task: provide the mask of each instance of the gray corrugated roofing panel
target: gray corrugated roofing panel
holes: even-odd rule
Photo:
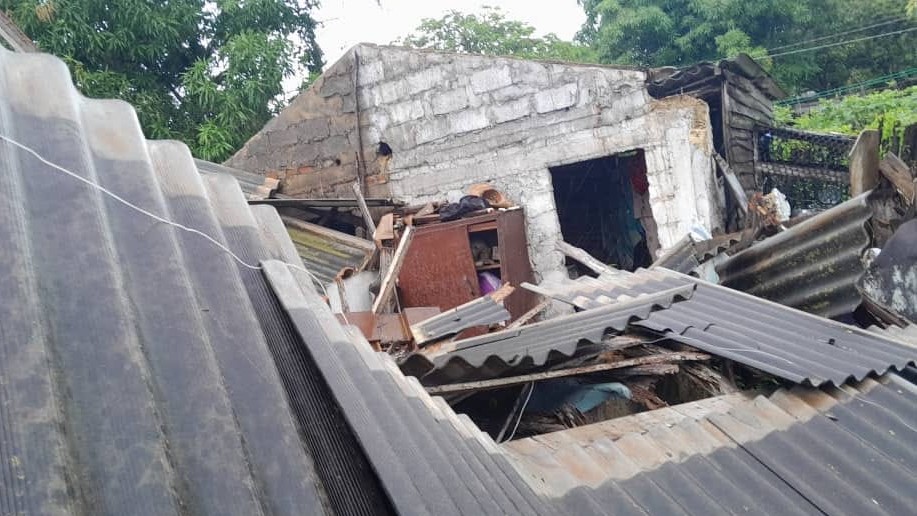
[[[405,385],[410,381],[384,362],[390,358],[372,352],[368,344],[343,329],[314,290],[298,288],[289,269],[280,261],[263,261],[265,274],[303,344],[318,365],[332,393],[370,460],[380,471],[382,481],[396,509],[400,512],[417,514],[490,513],[551,513],[551,509],[520,481],[515,482],[509,477],[513,471],[498,466],[503,457],[493,451],[484,453],[481,437],[465,437],[451,420],[436,420],[433,400],[417,386]],[[415,392],[416,396],[392,395],[398,389]],[[484,476],[478,477],[471,474],[471,469]]]
[[[740,54],[734,58],[722,60],[717,63],[709,62],[703,62],[680,68],[667,67],[654,69],[649,71],[648,89],[650,94],[657,98],[683,93],[689,93],[703,83],[721,75],[723,69],[739,74],[748,79],[759,88],[770,98],[774,100],[785,98],[786,94],[767,72],[753,59],[745,54]]]
[[[491,378],[506,374],[511,371],[520,371],[543,365],[556,357],[569,357],[575,354],[583,342],[598,342],[610,332],[623,331],[629,323],[636,319],[646,319],[654,309],[668,307],[693,295],[693,285],[682,283],[671,290],[656,292],[614,305],[535,323],[521,327],[492,333],[455,342],[450,349],[431,360],[422,353],[415,353],[407,357],[400,365],[407,374],[423,378],[424,383],[437,384],[480,378]]]
[[[508,320],[511,316],[501,303],[499,303],[489,296],[484,296],[415,324],[411,326],[411,331],[418,345],[459,333],[464,329],[476,326],[487,326]]]
[[[0,463],[0,506],[5,512],[45,514],[295,514],[326,511],[325,496],[316,479],[312,458],[305,450],[250,301],[231,258],[209,241],[146,214],[173,220],[223,239],[188,148],[173,142],[146,142],[132,108],[123,102],[86,99],[75,91],[64,63],[48,55],[0,52],[0,134],[32,150],[26,150],[7,140],[0,142],[0,233],[2,239],[0,319]],[[99,182],[121,201],[86,184]],[[71,175],[47,164],[43,159],[65,168]]]
[[[670,338],[794,382],[807,382],[817,386],[826,383],[841,385],[851,378],[859,380],[873,373],[882,374],[891,369],[900,371],[917,360],[917,348],[860,329],[803,312],[740,292],[661,269],[580,282],[573,282],[566,286],[546,287],[558,299],[588,310],[605,306],[621,295],[638,296],[687,284],[697,285],[691,299],[652,313],[645,320],[635,321],[634,325],[669,334]]]
[[[721,284],[767,299],[825,317],[833,317],[852,312],[862,300],[855,283],[866,273],[861,258],[871,240],[866,225],[872,214],[866,193],[820,213],[785,231],[766,239],[731,257],[716,268]]]
[[[781,389],[768,398],[760,397],[746,401],[733,399],[727,411],[684,420],[672,426],[657,425],[645,433],[601,438],[601,428],[615,424],[615,420],[592,424],[591,439],[573,438],[562,444],[559,434],[581,432],[586,427],[549,434],[550,440],[534,437],[506,444],[519,470],[538,490],[564,507],[575,506],[583,514],[625,513],[630,514],[738,514],[907,514],[917,499],[915,467],[917,438],[917,386],[893,374],[878,382],[870,380],[859,385],[825,391],[812,388]],[[568,460],[579,450],[589,450],[576,461]],[[624,463],[632,465],[629,469],[615,466]]]
[[[238,182],[244,193],[247,200],[263,200],[269,197],[271,192],[277,188],[278,180],[257,174],[195,158],[195,164],[199,172],[203,174],[220,174],[234,177]]]
[[[314,224],[289,217],[282,217],[290,237],[307,269],[324,284],[332,283],[336,277],[344,268],[352,268],[360,271],[367,265],[375,250],[375,244],[371,241],[363,239]]]

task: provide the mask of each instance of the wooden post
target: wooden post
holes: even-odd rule
[[[413,226],[407,226],[400,240],[393,256],[392,261],[382,281],[379,294],[373,306],[373,313],[379,314],[386,305],[393,294],[395,289],[395,285],[406,255],[408,248],[413,237]]]
[[[851,198],[857,196],[876,187],[879,181],[879,153],[880,135],[877,130],[864,130],[859,135],[849,155],[850,187]]]

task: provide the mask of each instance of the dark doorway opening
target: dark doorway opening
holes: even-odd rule
[[[626,153],[550,168],[561,231],[566,242],[583,249],[602,262],[629,271],[652,264],[654,254],[659,248],[656,226],[650,210],[645,155],[643,149]],[[579,267],[570,261],[567,267]]]

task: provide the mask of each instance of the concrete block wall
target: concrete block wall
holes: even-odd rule
[[[326,71],[311,87],[308,92],[297,96],[289,106],[273,119],[239,151],[227,161],[225,165],[281,179],[281,192],[295,195],[302,194],[318,197],[352,197],[350,186],[357,176],[358,126],[354,80],[354,63],[352,59],[342,59]]]
[[[712,140],[706,103],[682,96],[657,102],[647,95],[643,71],[594,66],[527,61],[518,59],[448,54],[359,44],[327,73],[326,77],[353,77],[353,66],[358,62],[357,100],[366,161],[374,160],[377,145],[384,141],[392,150],[383,168],[368,166],[373,195],[392,195],[410,203],[459,198],[470,184],[489,181],[526,209],[530,256],[538,279],[563,270],[561,255],[554,250],[554,242],[561,237],[549,168],[637,149],[645,149],[652,206],[663,248],[674,244],[695,224],[713,231],[721,226],[716,186],[711,167]],[[229,164],[257,173],[271,169],[264,164],[287,163],[293,168],[302,166],[297,159],[327,154],[337,155],[343,164],[336,169],[326,161],[314,163],[303,179],[286,180],[285,193],[334,197],[341,190],[345,153],[356,154],[358,143],[352,132],[334,133],[331,119],[356,115],[335,107],[352,94],[341,82],[329,93],[324,82],[316,84],[280,116],[284,121],[264,130],[272,146],[253,139]],[[329,131],[301,126],[309,117],[329,120]],[[310,129],[315,134],[296,136],[295,151],[284,148],[294,137],[282,133]],[[320,107],[319,117],[305,112]]]

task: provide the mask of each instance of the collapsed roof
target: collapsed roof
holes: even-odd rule
[[[556,294],[587,310],[553,323],[560,334],[579,331],[581,319],[618,311],[623,320],[669,332],[671,338],[812,386],[799,386],[788,395],[753,402],[729,401],[720,413],[698,412],[675,425],[657,425],[616,435],[604,425],[580,428],[604,437],[590,440],[574,433],[553,436],[564,445],[553,450],[534,439],[502,447],[439,398],[431,398],[416,379],[404,376],[388,355],[373,352],[362,336],[339,324],[319,295],[273,207],[249,207],[237,181],[224,174],[201,175],[187,148],[178,143],[145,141],[133,110],[123,102],[87,99],[76,93],[64,64],[51,56],[15,54],[0,49],[0,290],[0,507],[4,512],[46,514],[490,514],[768,512],[777,504],[789,512],[903,512],[914,505],[915,387],[908,367],[917,357],[917,349],[891,337],[871,335],[682,276],[656,271],[621,276],[611,282],[633,299],[616,306],[618,292],[561,289]],[[806,356],[794,369],[750,356],[767,348],[767,353]],[[694,444],[686,440],[699,425],[707,433]],[[851,386],[845,379],[875,377]],[[604,451],[583,459],[590,447]],[[753,319],[771,317],[770,326]],[[672,409],[683,416],[691,407]]]

